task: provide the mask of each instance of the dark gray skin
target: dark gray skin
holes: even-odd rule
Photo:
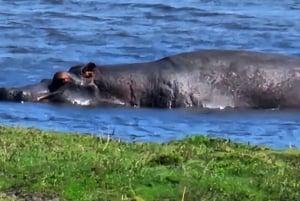
[[[79,101],[90,104],[90,105],[95,104],[97,91],[88,88],[92,88],[89,86],[75,85],[75,83],[80,83],[82,80],[77,80],[77,77],[72,75],[65,72],[59,72],[54,75],[52,79],[44,79],[40,82],[36,84],[27,85],[22,87],[16,88],[0,88],[0,101],[26,102],[42,102],[65,103],[75,104]],[[62,73],[68,75],[69,81],[65,82],[64,77],[60,77]],[[83,96],[86,95],[86,98]]]
[[[38,97],[44,96],[50,93],[49,87],[53,80],[49,79],[45,79],[40,82],[41,83],[29,85],[18,88],[0,88],[0,100],[17,102],[32,101],[30,102],[38,101]]]
[[[70,68],[68,74],[73,78],[70,87],[67,85],[61,86],[54,90],[50,90],[49,94],[41,101],[46,99],[51,102],[54,100],[76,104],[73,100],[80,98],[91,101],[89,105],[100,105],[107,103],[114,105],[140,107],[154,107],[167,108],[188,107],[211,108],[300,108],[300,102],[300,58],[282,55],[257,52],[225,50],[205,50],[201,51],[185,53],[167,57],[153,62],[112,65],[106,65],[96,66],[92,63],[85,65],[81,65]],[[1,96],[0,92],[0,99],[5,100],[5,97]]]

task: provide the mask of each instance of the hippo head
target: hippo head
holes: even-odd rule
[[[73,104],[85,106],[104,105],[122,105],[123,103],[117,100],[105,97],[100,94],[97,86],[94,82],[95,75],[94,72],[94,68],[97,66],[93,63],[89,63],[86,65],[80,65],[69,68],[71,69],[67,72],[56,72],[52,79],[44,79],[39,83],[25,86],[17,88],[0,88],[0,101],[28,102],[39,102],[62,103]]]

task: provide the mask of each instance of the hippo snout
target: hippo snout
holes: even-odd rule
[[[0,99],[2,99],[2,97],[5,97],[7,93],[7,92],[6,88],[2,88],[4,87],[0,88]]]
[[[27,101],[32,101],[32,95],[29,91],[25,91],[17,89],[4,88],[0,88],[0,100],[3,101],[12,101],[16,102]]]

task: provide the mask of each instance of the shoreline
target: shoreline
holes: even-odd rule
[[[14,200],[18,199],[23,200],[112,200],[211,200],[297,200],[300,195],[298,191],[300,187],[299,181],[300,177],[300,150],[289,149],[285,150],[275,150],[261,146],[251,146],[240,143],[236,143],[229,140],[211,138],[203,136],[192,136],[166,143],[125,142],[89,135],[43,131],[38,129],[0,126],[0,192]]]

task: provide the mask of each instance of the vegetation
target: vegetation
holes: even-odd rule
[[[127,143],[89,135],[84,135],[49,132],[33,129],[0,127],[0,192],[0,200],[78,200],[134,200],[138,201],[147,200],[239,200],[300,200],[300,150],[275,151],[264,147],[244,145],[221,139],[213,139],[202,136],[194,136],[165,144],[149,143]]]

